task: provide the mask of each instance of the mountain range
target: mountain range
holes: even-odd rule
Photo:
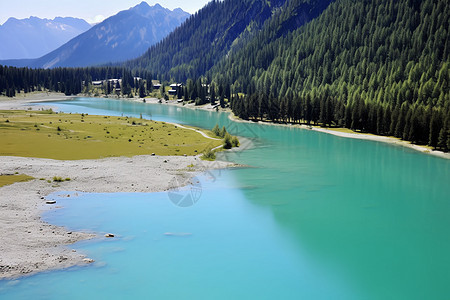
[[[0,61],[0,64],[41,68],[66,67],[79,67],[99,65],[111,62],[118,62],[137,57],[142,54],[151,46],[158,42],[170,33],[176,27],[183,23],[190,14],[180,9],[171,10],[164,8],[158,4],[150,7],[145,1],[138,5],[127,10],[122,11],[98,24],[87,31],[74,38],[57,49],[37,59],[29,60]]]
[[[67,18],[58,17],[52,20],[48,19],[42,19],[35,17],[24,19],[9,18],[0,28],[0,59],[15,59],[38,58],[56,49],[75,37],[91,28],[91,25],[81,19],[66,17]]]

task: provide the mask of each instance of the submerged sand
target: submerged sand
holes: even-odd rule
[[[215,168],[223,168],[230,167],[230,163],[220,162],[206,162],[194,157],[137,156],[131,158],[123,157],[94,160],[64,161],[46,159],[13,157],[0,157],[0,174],[13,174],[17,172],[35,177],[34,181],[18,183],[0,188],[0,279],[14,277],[42,271],[89,263],[84,254],[76,252],[65,246],[72,244],[78,241],[103,236],[98,234],[82,232],[72,232],[68,229],[48,224],[42,221],[40,217],[44,209],[58,209],[58,203],[51,205],[46,204],[46,196],[54,192],[63,191],[70,191],[100,193],[131,192],[156,192],[168,190],[175,177],[178,182],[182,182],[200,172]],[[61,183],[46,182],[55,176],[72,179]]]

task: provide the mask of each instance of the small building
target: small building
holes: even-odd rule
[[[152,80],[151,83],[152,81],[152,85],[153,89],[159,90],[160,89],[162,85],[161,85],[159,80]]]
[[[182,88],[182,84],[171,84],[170,86],[172,90],[177,90],[177,91]]]
[[[169,95],[176,96],[180,90],[182,90],[183,85],[181,84],[171,84],[170,87],[171,89],[168,91]]]

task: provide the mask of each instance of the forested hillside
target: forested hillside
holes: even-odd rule
[[[202,9],[188,19],[183,25],[179,27],[161,42],[151,48],[141,57],[125,64],[132,69],[148,69],[157,71],[161,79],[181,81],[185,81],[189,78],[196,78],[203,75],[215,64],[227,55],[232,46],[236,46],[244,41],[261,27],[266,20],[271,17],[273,12],[287,0],[233,0],[221,1],[213,0]]]
[[[264,24],[274,16],[281,16],[284,22],[276,33],[282,35],[299,27],[320,14],[333,0],[296,0],[292,1],[280,0],[232,0],[220,1],[214,0],[207,5],[161,42],[151,48],[141,57],[125,64],[132,69],[148,69],[158,73],[160,79],[166,80],[185,81],[189,78],[197,78],[206,74],[212,67],[244,46],[260,31]],[[283,6],[287,5],[291,2],[294,3],[292,11],[286,16]]]
[[[276,18],[254,39],[234,55],[217,66],[211,75],[215,81],[232,83],[232,91],[244,93],[245,97],[233,100],[233,111],[242,118],[266,119],[274,121],[316,123],[350,128],[383,135],[393,135],[416,143],[427,144],[445,150],[450,148],[449,128],[450,100],[449,24],[450,4],[446,1],[433,0],[412,1],[365,0],[359,1],[339,0],[328,7],[320,17],[291,33],[275,40],[271,36],[276,35],[272,29],[282,22],[283,17]]]

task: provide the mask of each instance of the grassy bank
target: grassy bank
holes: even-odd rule
[[[21,174],[16,174],[12,175],[0,175],[0,187],[1,187],[12,184],[18,182],[24,182],[29,181],[35,179],[32,177],[27,175]]]
[[[158,155],[196,155],[202,153],[204,149],[219,146],[222,142],[205,138],[197,132],[177,127],[176,125],[134,118],[54,113],[50,111],[0,111],[0,156],[14,156],[47,158],[65,160],[94,159],[107,157],[144,155],[154,153]]]

